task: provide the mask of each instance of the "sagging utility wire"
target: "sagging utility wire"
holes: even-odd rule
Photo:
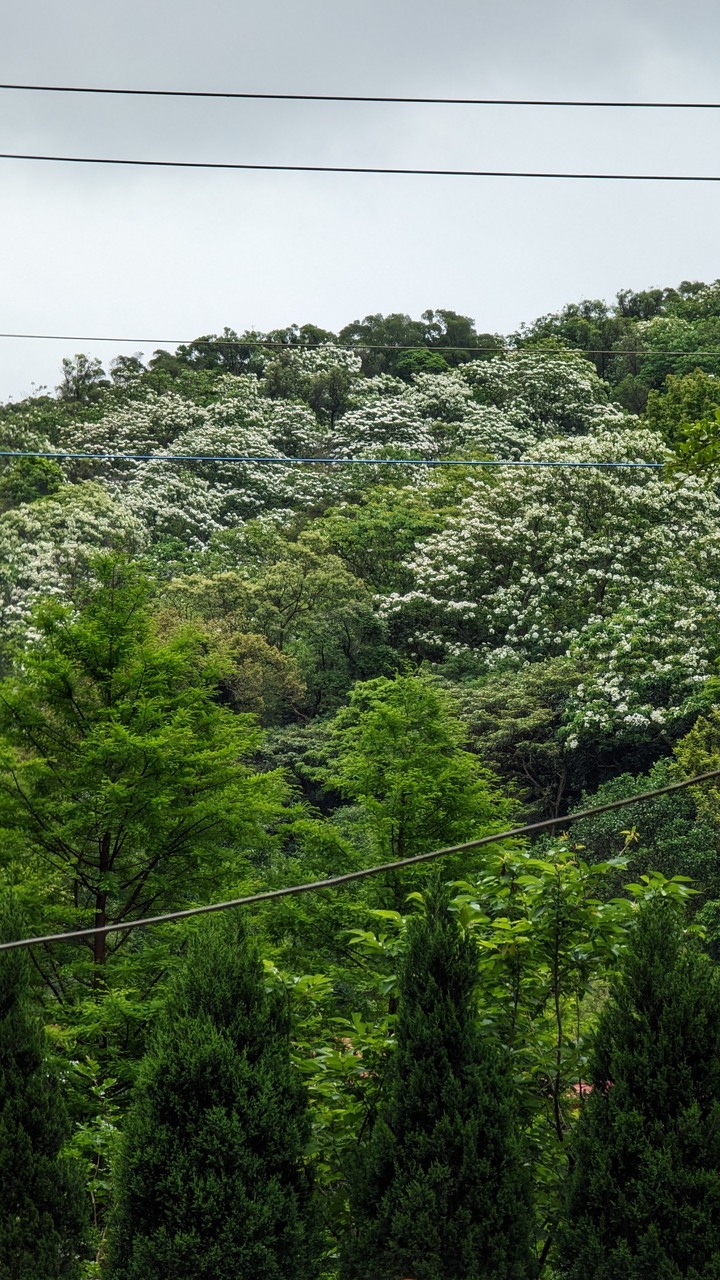
[[[340,886],[373,876],[392,872],[455,854],[557,828],[660,796],[670,794],[720,777],[720,769],[715,769],[669,785],[560,817],[546,819],[425,853],[319,880],[253,894],[234,899],[119,923],[8,941],[0,943],[0,952],[39,945],[47,945],[133,930],[269,901]]]
[[[68,342],[130,344],[141,346],[153,346],[158,345],[204,347],[235,347],[276,350],[281,353],[295,354],[327,349],[332,353],[339,350],[355,353],[376,351],[380,352],[483,353],[504,357],[527,355],[553,360],[561,360],[568,355],[579,355],[585,358],[598,356],[629,357],[671,356],[720,357],[720,346],[713,349],[686,349],[666,348],[650,349],[562,347],[555,350],[539,347],[504,347],[497,345],[450,345],[426,344],[419,340],[415,344],[328,341],[322,342],[287,342],[271,339],[251,339],[238,335],[232,338],[206,336],[193,338],[123,337],[104,335],[0,332],[0,340],[32,340]]]
[[[272,101],[424,105],[577,108],[664,110],[720,110],[720,102],[636,100],[537,99],[523,98],[481,98],[375,95],[326,94],[274,92],[191,90],[5,83],[0,85],[1,91],[46,93],[201,99]]]
[[[538,180],[693,183],[720,183],[720,174],[681,174],[499,170],[454,169],[275,163],[260,163],[154,159],[26,153],[0,153],[0,160],[81,165],[220,171],[313,173],[397,176],[442,177]]]

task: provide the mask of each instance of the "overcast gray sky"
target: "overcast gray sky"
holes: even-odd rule
[[[504,332],[582,296],[611,298],[622,287],[641,288],[720,276],[720,185],[526,182],[515,180],[134,170],[0,161],[1,330],[185,339],[226,326],[269,328],[308,320],[333,329],[368,313],[446,307],[473,316],[482,330]],[[569,0],[304,0],[126,0],[123,5],[103,0],[6,0],[0,8],[0,81],[257,91],[453,96],[720,99],[717,77],[720,6],[709,0],[608,0],[601,6]],[[178,101],[0,93],[0,151],[266,162],[520,169],[720,172],[720,112],[645,112]],[[0,341],[0,400],[58,382],[60,357],[80,349],[109,358],[121,351],[152,351],[152,344],[106,345]]]

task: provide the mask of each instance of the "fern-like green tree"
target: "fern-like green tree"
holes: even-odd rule
[[[79,1260],[84,1224],[84,1194],[79,1171],[62,1151],[69,1134],[69,1122],[56,1072],[49,1060],[45,1031],[33,1010],[29,987],[30,965],[27,951],[15,950],[0,954],[0,1275],[3,1280],[74,1280],[79,1274]],[[11,903],[0,916],[0,940],[5,941],[23,935],[21,918]]]
[[[324,781],[353,803],[338,817],[369,860],[385,862],[411,857],[442,845],[465,842],[482,835],[509,819],[511,806],[498,789],[495,778],[467,747],[467,730],[452,699],[423,674],[400,674],[356,683],[348,701],[332,721],[330,745],[335,757]],[[401,911],[408,891],[427,882],[422,870],[387,873],[376,892],[384,905]],[[466,853],[447,862],[449,876],[467,874],[473,865],[472,854]]]
[[[23,866],[37,876],[42,920],[62,928],[90,921],[102,927],[187,903],[193,893],[203,898],[238,880],[263,842],[263,823],[278,819],[285,791],[277,775],[255,776],[248,762],[261,739],[253,716],[235,715],[219,703],[219,687],[229,668],[200,633],[187,628],[162,641],[150,614],[150,583],[127,558],[109,555],[95,561],[92,578],[78,591],[74,609],[47,598],[33,616],[38,638],[0,688],[0,829],[5,847],[21,849]],[[89,980],[97,987],[108,981],[119,939],[101,932],[92,938]]]
[[[597,1031],[591,1093],[578,1127],[564,1223],[558,1242],[556,1272],[565,1280],[714,1280],[720,1273],[720,984],[715,966],[686,933],[676,905],[659,897],[643,908],[614,990]]]
[[[408,946],[400,977],[400,1004],[387,1085],[367,1146],[360,1151],[351,1179],[352,1233],[346,1242],[341,1271],[344,1280],[523,1280],[532,1274],[529,1195],[515,1123],[509,1076],[503,1071],[499,1051],[479,1028],[475,993],[479,960],[474,942],[461,932],[442,893],[434,893],[428,901],[427,914],[412,921],[408,931]]]
[[[266,990],[260,962],[237,921],[223,918],[199,929],[169,992],[163,1016],[142,1066],[118,1161],[115,1206],[111,1221],[105,1275],[115,1280],[310,1280],[318,1274],[317,1239],[313,1221],[311,1187],[302,1157],[309,1126],[305,1091],[290,1065],[287,1008],[282,994]]]

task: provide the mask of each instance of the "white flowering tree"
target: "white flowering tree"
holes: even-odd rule
[[[437,659],[469,654],[479,672],[566,655],[595,672],[574,703],[572,720],[575,739],[582,730],[633,731],[684,717],[687,703],[709,673],[718,647],[716,583],[720,572],[719,499],[694,478],[670,483],[660,473],[647,469],[556,469],[549,466],[481,474],[444,529],[425,540],[406,564],[414,583],[407,593],[387,595],[381,602],[381,612],[415,653]],[[658,461],[666,455],[658,435],[636,429],[549,440],[532,452],[539,461]]]
[[[88,481],[74,485],[66,484],[51,496],[13,508],[0,517],[0,609],[5,643],[20,639],[26,634],[30,612],[35,601],[42,596],[55,595],[62,599],[71,595],[73,586],[87,575],[90,560],[101,551],[116,550],[138,555],[146,546],[146,532],[142,523],[124,506],[115,500],[96,482]]]
[[[538,438],[560,434],[583,434],[608,416],[617,421],[626,417],[624,411],[610,403],[610,388],[598,375],[593,365],[580,354],[541,347],[537,350],[521,350],[504,358],[472,362],[462,366],[458,373],[468,381],[478,402],[505,409],[517,424],[525,426]]]
[[[697,578],[684,584],[677,577],[675,581],[651,583],[609,617],[590,624],[570,647],[570,655],[588,672],[570,696],[566,711],[567,745],[571,750],[589,741],[598,744],[638,743],[656,735],[670,744],[689,726],[706,701],[705,682],[713,672],[715,656],[720,652],[720,624],[717,591]]]
[[[329,510],[360,512],[368,502],[387,510],[367,519],[331,525],[352,570],[364,563],[378,611],[401,651],[482,673],[567,657],[584,676],[566,707],[568,742],[578,745],[591,733],[621,738],[673,732],[688,719],[717,652],[715,582],[720,564],[717,533],[720,509],[714,492],[690,477],[669,481],[659,471],[545,467],[450,471],[413,464],[410,459],[561,462],[662,461],[668,456],[662,438],[617,407],[589,360],[549,344],[464,363],[452,371],[416,373],[408,383],[386,373],[365,379],[358,355],[327,342],[315,350],[289,345],[261,373],[220,374],[193,396],[190,378],[161,394],[134,381],[126,398],[115,392],[57,425],[49,399],[5,412],[7,439],[89,453],[150,455],[141,460],[76,460],[62,464],[68,483],[56,495],[22,506],[0,518],[5,618],[23,618],[39,591],[58,591],[93,548],[129,541],[153,554],[164,576],[209,556],[242,569],[243,543],[222,541],[258,519],[290,534]],[[404,489],[438,514],[429,524],[423,515],[411,537],[390,518]],[[279,580],[299,560],[292,550],[274,555]],[[349,463],[371,457],[408,460],[407,467]],[[350,465],[291,461],[330,457]],[[393,593],[384,583],[406,587]]]

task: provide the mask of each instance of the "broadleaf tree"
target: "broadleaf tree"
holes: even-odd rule
[[[356,684],[346,707],[336,715],[331,736],[336,759],[325,780],[354,804],[348,816],[355,838],[375,861],[393,861],[480,836],[509,817],[509,804],[497,789],[492,775],[466,746],[467,731],[450,697],[422,674],[400,674],[392,678],[380,677]],[[393,879],[391,888],[395,906],[400,907],[411,882],[401,876]]]

